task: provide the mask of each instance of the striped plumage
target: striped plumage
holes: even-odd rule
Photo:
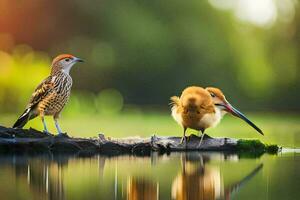
[[[39,113],[44,113],[44,115],[55,115],[59,114],[67,102],[69,98],[71,90],[72,83],[72,79],[70,75],[62,72],[58,72],[46,78],[46,83],[43,83],[45,87],[40,90],[38,90],[37,96],[42,95],[42,97],[40,97],[39,96],[37,110],[38,108]],[[35,96],[35,94],[33,98],[34,100]]]
[[[44,120],[44,116],[49,115],[53,116],[55,123],[57,129],[60,135],[62,132],[57,121],[60,113],[66,104],[70,96],[72,84],[72,79],[69,72],[73,65],[78,62],[82,62],[82,60],[73,56],[69,54],[63,54],[58,56],[54,59],[52,63],[50,76],[43,80],[37,87],[32,95],[31,99],[24,112],[19,118],[13,126],[13,128],[22,128],[29,120],[34,118],[38,116],[41,116],[44,126],[44,131],[48,133],[48,131]]]

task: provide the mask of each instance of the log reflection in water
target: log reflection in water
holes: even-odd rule
[[[118,157],[105,157],[99,155],[94,157],[62,156],[45,155],[39,156],[14,156],[0,157],[0,166],[5,170],[9,172],[5,177],[10,177],[15,176],[16,183],[23,186],[24,194],[30,195],[30,199],[53,199],[57,200],[76,197],[76,196],[93,198],[128,199],[132,200],[139,199],[150,199],[169,198],[181,200],[194,199],[228,199],[245,184],[262,168],[262,163],[245,177],[229,186],[224,188],[224,182],[219,164],[215,164],[215,161],[220,162],[239,162],[239,157],[234,154],[228,154],[205,152],[193,152],[189,153],[173,153],[169,155],[162,155],[155,154],[150,157],[122,156]],[[156,174],[152,169],[162,169]],[[70,192],[70,186],[78,188]],[[170,167],[171,163],[176,164],[176,167]],[[132,167],[136,163],[139,167]],[[172,173],[167,170],[173,169]],[[68,184],[68,190],[65,189]]]

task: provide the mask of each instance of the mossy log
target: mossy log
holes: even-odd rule
[[[228,151],[235,152],[258,153],[271,152],[275,153],[279,150],[277,145],[268,146],[257,140],[241,140],[229,138],[214,138],[204,135],[201,146],[198,145],[200,141],[200,137],[193,135],[190,136],[186,144],[180,144],[181,137],[165,137],[153,136],[149,138],[141,138],[137,137],[118,139],[114,139],[106,138],[103,134],[99,134],[98,137],[90,138],[75,138],[67,136],[68,135],[62,136],[47,135],[34,129],[13,129],[0,126],[0,152],[5,153],[9,152],[18,153],[42,153],[46,152],[55,153],[70,153],[93,154],[99,153],[108,155],[129,154],[134,154],[147,155],[154,151],[165,153],[163,152],[182,151],[191,151],[195,150],[204,151]]]

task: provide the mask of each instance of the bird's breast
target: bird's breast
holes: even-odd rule
[[[52,115],[61,111],[67,102],[69,98],[71,90],[72,84],[72,80],[70,76],[68,75],[61,74],[60,76],[58,75],[55,79],[54,86],[52,90],[48,92],[50,93],[39,103],[39,108],[40,112],[42,112],[46,115]]]
[[[204,114],[200,121],[200,124],[205,127],[207,128],[211,127],[215,127],[221,120],[225,113],[226,112],[221,112],[223,111],[216,107],[215,108],[215,112],[211,113]]]
[[[71,92],[72,82],[72,78],[68,75],[63,74],[60,78],[61,79],[57,81],[54,87],[55,93],[57,94],[56,97],[56,102],[63,105],[68,101]]]
[[[220,121],[222,117],[222,114],[220,110],[216,108],[215,112],[202,113],[190,112],[186,113],[182,113],[182,122],[184,126],[197,130],[201,130],[216,126]]]

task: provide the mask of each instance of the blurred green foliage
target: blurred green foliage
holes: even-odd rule
[[[74,113],[80,103],[84,111],[91,110],[116,113],[126,105],[150,106],[157,105],[167,107],[169,96],[179,95],[182,89],[189,85],[214,86],[222,88],[228,99],[243,110],[300,110],[298,101],[300,96],[299,62],[300,44],[298,30],[300,26],[299,4],[292,0],[251,1],[248,6],[247,1],[213,0],[204,1],[192,0],[188,1],[174,0],[159,1],[135,0],[125,1],[119,0],[85,1],[32,0],[28,1],[0,0],[0,112],[16,112],[23,108],[36,85],[48,75],[51,58],[60,53],[71,53],[86,60],[85,64],[75,66],[71,73],[74,80],[74,88],[72,98]]]

